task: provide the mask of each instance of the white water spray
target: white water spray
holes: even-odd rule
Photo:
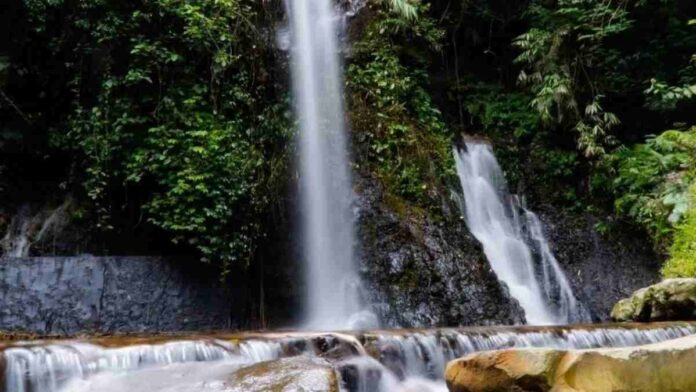
[[[335,11],[331,0],[286,0],[290,23],[291,50],[295,106],[300,125],[299,140],[302,210],[303,242],[307,284],[307,327],[317,329],[365,327],[374,323],[374,316],[362,310],[360,282],[354,261],[354,225],[351,205],[353,197],[345,131],[342,82],[338,43],[338,23],[340,19]]]
[[[554,256],[542,231],[541,224],[537,216],[525,208],[518,197],[508,192],[504,176],[489,145],[481,142],[466,142],[466,150],[455,150],[454,155],[464,195],[464,209],[468,226],[473,235],[482,243],[486,256],[498,278],[507,284],[513,297],[517,299],[524,310],[528,324],[541,325],[564,324],[591,321],[587,312],[577,300],[563,272]]]
[[[452,360],[474,352],[519,347],[551,347],[565,349],[577,349],[644,345],[687,336],[696,332],[694,325],[656,325],[638,329],[622,326],[581,329],[558,328],[545,330],[523,329],[442,329],[411,331],[366,332],[367,339],[361,343],[355,336],[344,334],[281,336],[277,334],[257,335],[253,339],[237,342],[201,337],[197,339],[111,348],[85,342],[68,341],[45,344],[38,342],[19,344],[0,352],[0,358],[4,363],[4,385],[0,385],[0,390],[15,392],[226,392],[244,390],[238,385],[230,385],[227,380],[239,369],[288,356],[327,356],[336,360],[333,364],[337,371],[352,367],[352,377],[343,379],[345,392],[447,392],[442,378],[445,364]],[[335,357],[337,347],[352,348],[343,352],[346,357],[341,359]],[[277,377],[286,377],[281,371]]]

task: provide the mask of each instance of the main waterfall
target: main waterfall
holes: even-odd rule
[[[299,139],[303,240],[307,291],[306,306],[308,327],[320,329],[357,327],[372,323],[374,318],[366,312],[361,312],[360,283],[354,262],[354,231],[351,204],[353,198],[345,132],[341,67],[339,57],[337,19],[331,0],[291,0],[286,2],[290,21],[292,69],[295,104],[300,126]]]
[[[517,299],[524,310],[528,324],[540,325],[563,324],[591,321],[588,313],[575,297],[565,275],[551,251],[537,216],[523,206],[518,197],[509,193],[503,174],[489,144],[474,141],[466,143],[466,150],[454,150],[457,171],[459,175],[464,195],[464,209],[468,226],[474,236],[482,243],[486,255],[497,277],[507,284],[513,297]]]

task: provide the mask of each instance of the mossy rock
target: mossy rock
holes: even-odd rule
[[[677,278],[665,280],[657,284],[638,290],[629,297],[618,302],[614,307],[611,313],[612,320],[620,321],[637,321],[641,322],[656,321],[679,321],[696,320],[696,278]]]

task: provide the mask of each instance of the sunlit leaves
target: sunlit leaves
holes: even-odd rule
[[[416,6],[411,3],[417,0],[380,0],[383,2],[388,4],[394,12],[398,14],[403,18],[407,20],[412,20],[416,19],[418,15],[418,11]]]
[[[616,209],[645,227],[654,239],[658,247],[664,250],[675,225],[681,221],[690,208],[689,188],[696,180],[696,128],[686,131],[670,130],[648,140],[646,144],[637,145],[631,149],[624,147],[618,149],[610,158],[617,162],[617,175],[614,181],[614,187],[617,194]]]
[[[695,180],[688,195],[682,203],[686,204],[686,209],[683,221],[676,226],[675,230],[673,243],[669,250],[670,257],[663,267],[662,272],[663,276],[668,277],[696,277],[696,180]]]

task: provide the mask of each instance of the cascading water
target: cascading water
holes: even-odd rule
[[[8,226],[6,234],[0,241],[0,247],[2,250],[2,256],[7,257],[28,257],[33,246],[42,242],[50,233],[54,237],[61,232],[66,223],[67,211],[72,204],[72,200],[68,197],[63,204],[54,209],[43,209],[34,213],[30,205],[26,204],[21,207],[13,218]]]
[[[574,295],[568,281],[554,256],[542,231],[541,224],[537,216],[525,208],[518,197],[509,193],[502,171],[497,162],[490,145],[477,141],[466,142],[466,149],[453,151],[463,191],[464,199],[463,208],[470,231],[482,244],[492,268],[500,280],[506,283],[512,296],[518,300],[524,311],[528,324],[541,325],[565,324],[591,321],[587,311]]]
[[[111,348],[83,342],[67,342],[44,345],[38,343],[7,348],[2,352],[4,367],[4,391],[11,392],[226,392],[238,391],[238,386],[229,382],[231,376],[241,369],[263,362],[295,356],[328,358],[338,373],[344,392],[447,392],[443,379],[444,368],[449,361],[474,352],[519,347],[551,347],[563,349],[578,349],[643,345],[687,336],[696,332],[696,327],[687,324],[657,325],[638,328],[631,326],[572,328],[474,328],[409,331],[366,332],[354,336],[350,334],[255,334],[247,339],[239,336],[220,336],[162,343]]]
[[[286,0],[290,24],[292,69],[295,104],[299,122],[300,186],[306,283],[308,287],[306,300],[308,327],[318,329],[365,327],[375,323],[374,316],[363,310],[360,295],[360,282],[354,262],[354,220],[351,205],[353,197],[345,131],[342,84],[338,45],[338,17],[330,0]]]
[[[280,357],[280,345],[276,342],[250,341],[237,345],[218,340],[204,341],[178,341],[156,345],[144,345],[109,349],[86,343],[69,343],[46,346],[34,346],[10,348],[3,353],[6,365],[5,386],[7,392],[46,392],[109,391],[120,392],[133,389],[126,387],[132,378],[142,391],[171,390],[175,384],[178,391],[206,391],[210,389],[201,388],[201,383],[225,376],[235,369],[251,364],[274,359]],[[218,366],[219,374],[205,366],[196,365],[205,362],[219,362],[225,366]],[[190,390],[176,377],[182,373],[187,374]],[[153,368],[149,378],[138,377],[137,373]],[[124,374],[131,374],[128,379]]]

